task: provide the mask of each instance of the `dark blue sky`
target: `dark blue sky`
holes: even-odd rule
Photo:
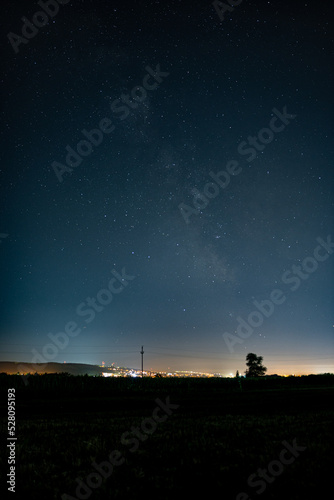
[[[3,29],[2,90],[1,235],[0,253],[3,266],[2,278],[0,346],[3,360],[34,362],[36,351],[46,360],[140,366],[140,347],[144,344],[146,369],[210,371],[226,374],[245,371],[245,357],[249,351],[263,356],[269,373],[310,373],[333,372],[333,239],[333,20],[331,3],[279,2],[242,2],[221,21],[211,2],[141,2],[139,6],[127,1],[96,2],[85,0],[59,5],[59,11],[24,44],[8,40],[8,32],[22,36],[23,15],[30,21],[41,8],[36,1],[8,3]],[[103,129],[89,137],[89,130]]]

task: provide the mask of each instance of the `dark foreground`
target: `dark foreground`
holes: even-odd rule
[[[10,493],[12,498],[24,499],[30,496],[35,500],[86,499],[97,500],[157,498],[170,500],[180,496],[187,498],[214,498],[240,500],[327,498],[326,489],[332,490],[334,376],[315,376],[278,379],[242,379],[241,388],[237,379],[110,379],[97,377],[58,375],[31,376],[26,386],[21,376],[0,374],[1,412],[1,488],[7,490],[5,475],[9,473],[8,458],[10,454],[7,425],[8,388],[15,388],[16,438],[11,457],[15,460],[15,493]]]

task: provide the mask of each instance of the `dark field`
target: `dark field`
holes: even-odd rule
[[[92,500],[149,498],[170,499],[181,496],[185,498],[209,498],[213,496],[223,499],[276,499],[299,500],[307,498],[322,499],[328,497],[327,488],[332,492],[334,375],[282,378],[242,379],[240,387],[237,379],[113,379],[97,377],[58,375],[31,376],[26,387],[21,376],[0,374],[1,408],[1,453],[2,489],[7,490],[5,474],[9,473],[7,439],[7,389],[15,387],[16,417],[16,442],[15,457],[16,493],[11,493],[11,498],[43,500],[79,498]],[[81,478],[87,486],[78,489],[76,478]],[[287,443],[297,451],[283,452]],[[106,462],[98,472],[94,466]],[[259,478],[259,469],[263,470],[265,477]],[[97,488],[94,481],[101,483]],[[113,471],[110,461],[114,461]]]

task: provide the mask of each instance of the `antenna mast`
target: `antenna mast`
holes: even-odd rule
[[[141,354],[141,375],[143,378],[143,353],[144,355],[143,345],[140,352]]]

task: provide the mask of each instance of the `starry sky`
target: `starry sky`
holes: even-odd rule
[[[140,348],[144,345],[144,367],[149,370],[191,370],[227,374],[244,371],[247,352],[262,355],[269,373],[334,373],[333,250],[333,21],[331,2],[322,2],[242,1],[229,12],[209,1],[146,1],[136,4],[127,0],[74,0],[52,8],[48,24],[36,1],[7,2],[2,28],[1,115],[1,203],[0,252],[2,271],[0,339],[1,360],[34,362],[44,360],[140,367]]]

